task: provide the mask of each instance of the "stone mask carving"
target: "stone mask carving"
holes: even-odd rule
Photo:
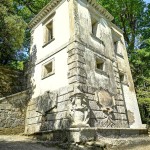
[[[89,127],[88,123],[89,119],[88,114],[89,114],[89,110],[87,106],[86,99],[85,95],[81,93],[78,93],[74,95],[70,98],[72,106],[71,104],[71,106],[70,113],[72,121],[73,121],[72,126],[73,127]]]
[[[57,102],[58,94],[54,92],[46,91],[48,92],[46,92],[42,95],[37,98],[38,99],[37,102],[37,107],[36,112],[38,112],[40,114],[42,115],[40,116],[38,122],[42,124],[41,125],[40,130],[47,130],[48,123],[47,120],[47,115],[49,114],[57,108]]]
[[[113,112],[113,106],[115,106],[115,101],[114,96],[113,96],[107,91],[103,89],[100,90],[95,92],[95,99],[97,103],[101,105],[101,109],[105,112]]]

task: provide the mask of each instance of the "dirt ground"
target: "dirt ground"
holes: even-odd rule
[[[0,135],[0,150],[60,150],[59,148],[55,147],[46,147],[44,146],[39,142],[35,140],[28,137],[23,136],[15,135],[10,136]]]
[[[49,145],[45,146],[44,146],[43,142],[39,141],[36,140],[30,137],[28,137],[20,135],[12,135],[8,136],[4,135],[0,135],[0,150],[63,150],[55,146],[53,147],[47,146]],[[147,141],[145,145],[145,143],[141,143],[141,146],[139,143],[139,146],[133,147],[124,148],[110,149],[111,150],[150,150],[150,143],[148,142]],[[129,140],[125,141],[123,142],[129,142],[127,141]]]

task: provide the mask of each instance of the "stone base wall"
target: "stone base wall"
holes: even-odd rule
[[[0,98],[6,96],[16,93],[17,93],[26,89],[26,77],[24,76],[24,72],[19,70],[15,70],[7,67],[1,66],[0,67]]]
[[[126,139],[127,138],[132,138],[134,139],[136,137],[148,137],[147,130],[148,129],[130,129],[124,128],[120,129],[116,128],[112,129],[112,128],[75,128],[76,129],[71,128],[69,129],[63,130],[59,130],[44,132],[40,132],[32,135],[41,140],[47,140],[54,141],[59,143],[63,142],[64,144],[67,140],[67,143],[73,143],[71,142],[80,143],[84,143],[89,141],[94,142],[96,142],[104,140],[104,138],[109,138],[109,140],[112,139],[117,139],[117,140],[122,138]],[[107,141],[106,139],[105,143]]]
[[[89,119],[88,122],[89,127],[101,127],[124,128],[128,128],[128,122],[126,118],[126,114],[125,110],[124,105],[123,103],[116,100],[116,104],[114,108],[110,118],[102,111],[100,106],[96,103],[94,96],[95,91],[97,90],[96,88],[83,85],[78,86],[74,85],[74,86],[70,85],[62,88],[57,91],[49,92],[51,91],[45,92],[45,94],[31,100],[28,104],[27,112],[26,117],[26,122],[25,133],[27,134],[31,134],[37,132],[44,131],[61,129],[65,129],[70,128],[72,124],[71,107],[72,107],[71,100],[72,96],[79,90],[85,95],[86,99],[86,106],[88,110],[88,114],[87,118]]]
[[[15,134],[22,133],[24,132],[25,122],[25,115],[27,103],[28,98],[27,96],[27,92],[25,91],[23,92],[12,95],[8,97],[1,98],[0,101],[0,134]]]

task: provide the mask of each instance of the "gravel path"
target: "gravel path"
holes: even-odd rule
[[[61,150],[58,148],[51,147],[51,148],[43,146],[42,144],[38,143],[39,142],[35,140],[28,137],[22,136],[16,135],[18,136],[10,136],[0,135],[0,150]]]

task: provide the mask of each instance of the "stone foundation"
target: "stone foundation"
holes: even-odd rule
[[[45,92],[45,94],[31,100],[28,104],[26,119],[26,128],[25,133],[32,133],[42,131],[54,130],[59,129],[63,129],[70,128],[72,123],[71,114],[70,110],[72,106],[71,105],[71,98],[77,90],[81,91],[86,96],[86,100],[88,112],[88,116],[89,120],[88,123],[90,127],[109,127],[110,123],[112,128],[128,128],[128,122],[126,118],[125,109],[123,105],[117,101],[115,107],[113,108],[113,112],[111,115],[111,120],[113,123],[112,125],[107,115],[103,112],[101,108],[96,102],[94,99],[94,93],[97,89],[96,88],[83,85],[79,85],[81,86],[69,86],[61,88],[57,91],[49,91]]]
[[[148,134],[148,130],[146,129],[130,129],[124,128],[120,129],[116,128],[112,129],[113,128],[95,128],[91,127],[93,128],[73,128],[62,130],[56,130],[44,132],[37,132],[33,134],[30,135],[32,135],[39,139],[44,140],[49,140],[54,142],[55,141],[60,143],[61,142],[69,142],[71,143],[76,142],[76,143],[92,141],[100,141],[104,138],[125,138],[132,137],[132,138],[136,137],[140,137],[145,136],[146,138]]]

